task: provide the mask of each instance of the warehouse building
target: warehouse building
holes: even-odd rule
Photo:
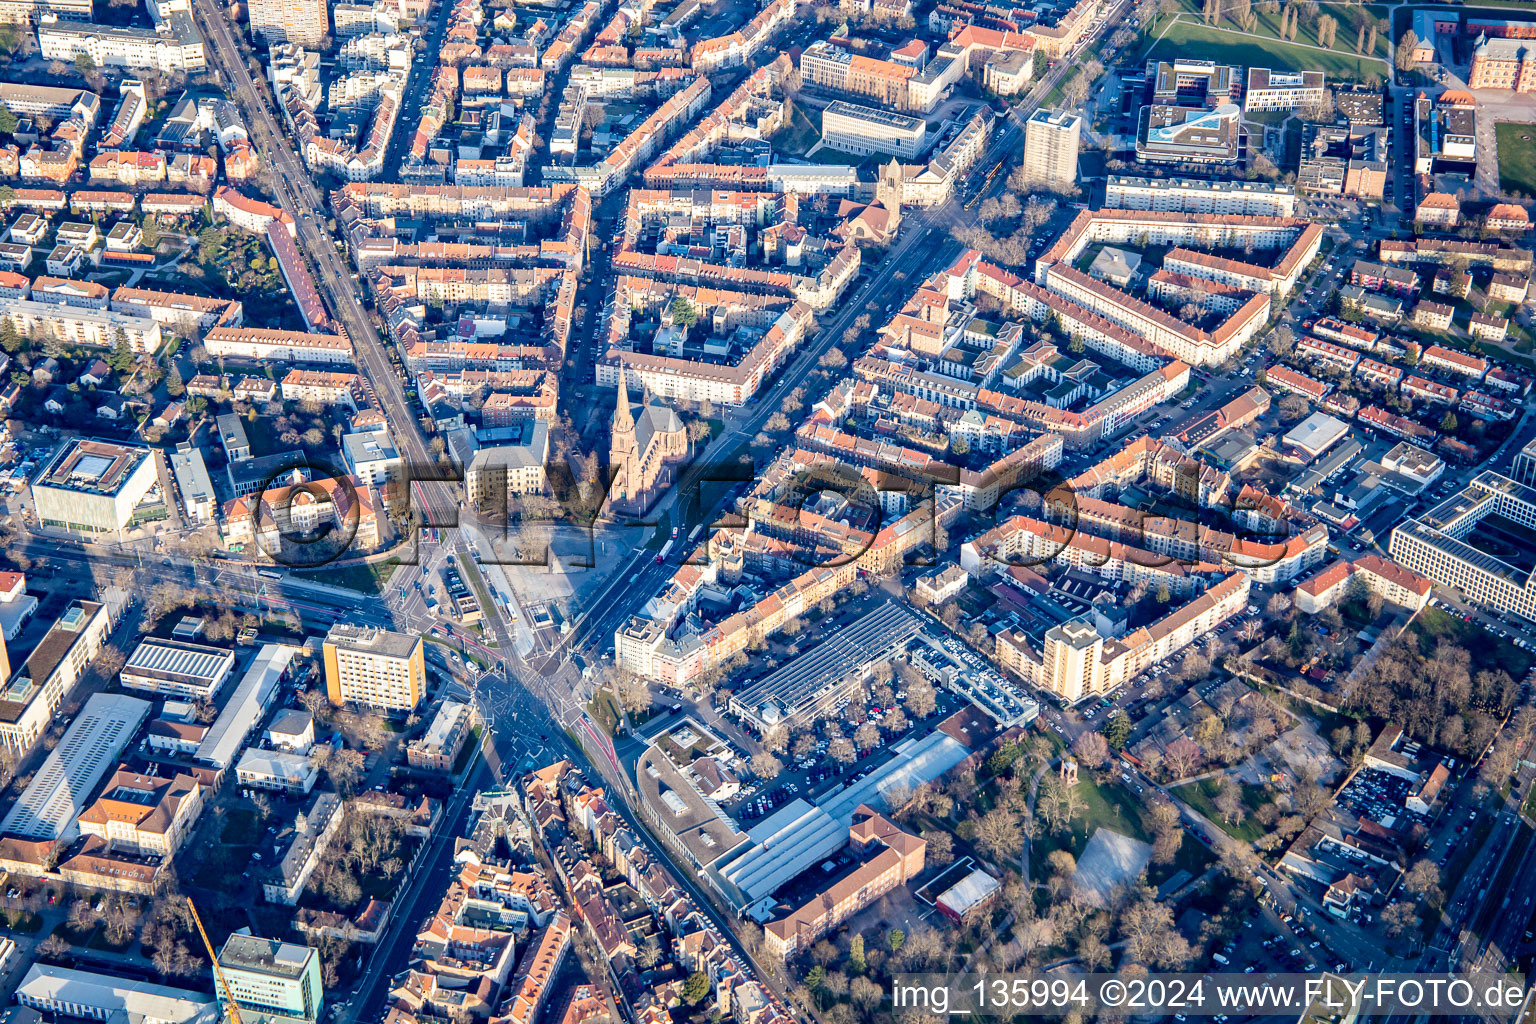
[[[31,966],[15,992],[15,1002],[42,1012],[64,1017],[92,1019],[110,1022],[125,1021],[134,1024],[215,1024],[220,1015],[214,1000],[200,993],[110,975],[38,963]]]
[[[273,702],[290,662],[301,648],[280,644],[264,644],[242,676],[240,681],[199,746],[195,756],[196,761],[221,772],[233,765],[241,748]]]
[[[213,699],[234,667],[235,659],[232,651],[203,645],[151,637],[142,641],[129,657],[120,674],[120,680],[123,687],[190,699]]]

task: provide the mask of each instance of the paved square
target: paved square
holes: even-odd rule
[[[1114,888],[1134,881],[1148,864],[1152,850],[1151,845],[1100,826],[1092,836],[1079,860],[1073,883],[1101,904],[1107,903]]]

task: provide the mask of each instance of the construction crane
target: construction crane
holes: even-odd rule
[[[208,953],[218,985],[223,990],[226,1000],[226,1004],[231,1024],[243,1024],[234,994],[223,974],[217,957],[190,896],[186,898],[195,925]]]

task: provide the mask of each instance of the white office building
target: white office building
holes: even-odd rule
[[[215,520],[217,505],[217,497],[201,451],[192,447],[189,442],[180,442],[168,459],[181,501],[183,515],[192,523],[198,525],[212,524]]]
[[[1278,71],[1254,67],[1248,70],[1244,99],[1244,108],[1246,112],[1300,109],[1322,101],[1325,94],[1325,75],[1317,71]]]
[[[313,789],[319,773],[306,755],[281,751],[249,748],[242,755],[236,765],[236,776],[241,787],[287,793],[291,795],[306,795]]]
[[[220,969],[240,1009],[316,1021],[323,1007],[323,990],[318,951],[307,946],[240,933],[232,934],[218,955]],[[221,985],[218,992],[221,1005],[227,998]]]
[[[823,113],[822,145],[858,156],[888,154],[907,160],[915,160],[926,148],[926,122],[921,118],[840,100],[828,104]]]
[[[1484,471],[1440,504],[1393,529],[1389,551],[1395,562],[1435,583],[1457,589],[1469,601],[1486,609],[1513,612],[1536,622],[1536,574],[1529,565],[1517,566],[1468,541],[1485,518],[1494,514],[1528,529],[1536,529],[1536,490],[1492,471]]]

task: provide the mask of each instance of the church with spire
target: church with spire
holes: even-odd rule
[[[676,411],[642,385],[642,397],[637,406],[631,403],[627,379],[627,368],[620,365],[617,400],[611,424],[609,463],[610,482],[607,504],[609,515],[629,516],[642,514],[672,482],[676,465],[685,460],[690,452],[687,431]]]
[[[863,204],[847,199],[841,201],[837,214],[842,223],[831,233],[841,241],[868,244],[884,245],[894,239],[902,219],[901,207],[904,200],[906,174],[901,164],[893,158],[881,171],[875,187],[875,197],[872,203]]]

